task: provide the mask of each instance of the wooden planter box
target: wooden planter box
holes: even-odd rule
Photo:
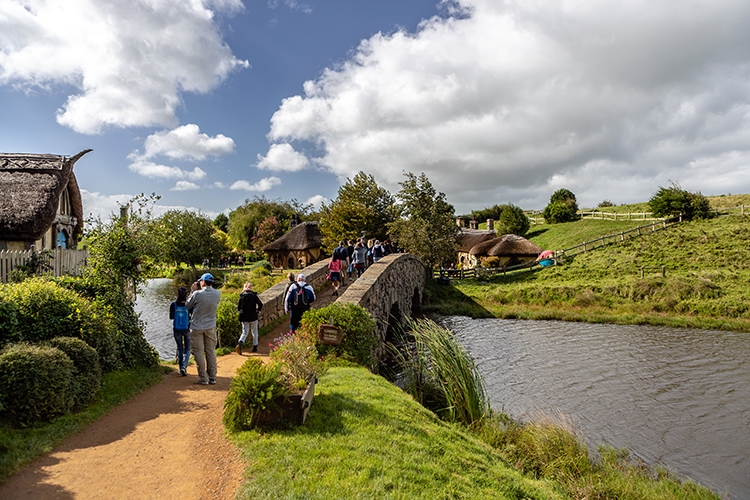
[[[279,410],[269,411],[261,413],[258,420],[258,424],[271,424],[283,420],[294,422],[298,424],[304,424],[314,396],[314,391],[317,378],[313,374],[306,389],[303,393],[279,397],[273,401],[278,406]]]

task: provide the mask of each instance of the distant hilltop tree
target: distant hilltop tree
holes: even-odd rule
[[[669,187],[660,187],[658,191],[652,196],[648,203],[650,211],[657,217],[673,217],[681,214],[683,220],[703,219],[711,217],[710,206],[708,199],[699,192],[693,193],[681,188],[679,184],[670,181]]]
[[[563,188],[554,192],[550,199],[549,203],[543,212],[543,216],[546,222],[550,224],[576,221],[578,208],[576,197],[570,190]]]
[[[601,208],[614,207],[615,205],[609,200],[604,200],[598,204],[597,207],[597,208]]]

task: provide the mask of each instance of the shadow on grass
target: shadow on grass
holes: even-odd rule
[[[445,315],[455,315],[466,316],[474,318],[489,318],[494,317],[492,313],[453,285],[439,285],[436,280],[428,280],[425,287],[422,308],[422,312],[427,314],[434,313]]]

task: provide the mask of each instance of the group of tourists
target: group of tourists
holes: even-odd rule
[[[333,252],[329,266],[329,273],[328,277],[332,283],[334,296],[338,296],[339,288],[347,285],[347,280],[353,280],[360,277],[367,267],[377,262],[383,257],[396,251],[388,238],[381,243],[378,239],[365,241],[363,237],[356,240],[341,240]]]
[[[214,276],[206,272],[189,288],[179,287],[176,300],[170,305],[169,317],[173,322],[173,330],[177,348],[177,359],[181,376],[187,376],[187,368],[192,349],[198,371],[198,385],[216,384],[217,365],[215,352],[217,341],[216,315],[221,296],[221,292],[213,287]],[[359,278],[366,268],[377,262],[383,257],[396,251],[389,240],[365,240],[361,238],[354,240],[341,240],[333,252],[329,265],[329,276],[334,288],[333,295],[337,297],[340,286],[346,286],[348,280]],[[242,331],[235,349],[238,354],[242,354],[244,345],[251,335],[252,352],[258,352],[258,320],[263,304],[249,282],[245,282],[237,304]],[[316,299],[313,287],[307,283],[305,274],[289,273],[284,296],[284,312],[290,316],[290,333],[297,330],[303,315]]]

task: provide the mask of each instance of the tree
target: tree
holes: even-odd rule
[[[219,213],[213,221],[213,225],[226,234],[228,231],[229,219],[227,215],[223,213]]]
[[[471,212],[471,217],[480,222],[484,222],[488,219],[492,219],[496,221],[500,219],[503,209],[506,206],[497,204],[493,206],[485,208],[481,210]]]
[[[668,188],[662,187],[653,195],[649,201],[649,207],[652,213],[658,217],[669,217],[682,215],[683,220],[704,219],[710,217],[710,205],[708,199],[699,192],[692,193],[683,189],[677,183],[671,182]]]
[[[547,206],[543,212],[543,216],[546,222],[552,224],[573,221],[577,219],[577,215],[578,207],[575,195],[567,189],[563,188],[553,193]]]
[[[286,232],[276,216],[271,216],[260,223],[256,233],[251,242],[253,247],[259,251],[266,245],[281,237]]]
[[[507,234],[513,234],[519,236],[525,236],[530,227],[530,221],[524,212],[521,208],[510,203],[506,205],[503,205],[496,228],[496,232],[500,235]]]
[[[387,234],[387,225],[394,220],[393,213],[394,198],[388,191],[377,184],[373,176],[359,171],[353,179],[349,179],[339,188],[337,198],[328,205],[321,207],[320,230],[323,236],[323,246],[330,250],[337,246],[338,242],[343,239],[357,239],[363,231],[367,238],[385,239]]]
[[[285,231],[289,229],[289,221],[296,216],[305,218],[311,209],[311,205],[304,205],[293,198],[291,201],[269,200],[263,196],[256,196],[252,199],[247,199],[244,204],[233,211],[229,215],[229,237],[231,245],[237,249],[258,249],[253,246],[252,239],[255,235],[261,222],[274,215],[282,225]]]
[[[161,256],[167,262],[179,265],[182,261],[194,268],[205,259],[214,260],[219,258],[227,249],[210,219],[204,215],[186,210],[182,211],[170,210],[155,221],[156,229],[161,250]]]
[[[457,241],[459,230],[455,222],[454,207],[446,201],[445,194],[436,191],[423,172],[419,177],[409,172],[405,181],[399,183],[402,188],[395,196],[401,201],[397,206],[398,216],[394,222],[388,224],[388,229],[397,241],[399,246],[416,255],[431,269],[445,262],[454,262],[457,254]]]

